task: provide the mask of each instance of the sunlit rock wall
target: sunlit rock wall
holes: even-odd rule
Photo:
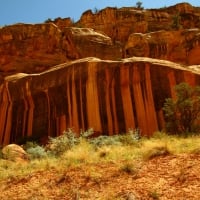
[[[150,136],[154,131],[161,130],[164,126],[164,122],[162,110],[163,103],[166,97],[174,96],[173,87],[178,83],[184,81],[188,82],[193,85],[199,84],[200,80],[199,75],[188,70],[174,63],[160,60],[144,58],[135,58],[125,59],[121,61],[106,61],[93,58],[85,58],[87,59],[78,60],[71,63],[59,65],[50,70],[36,74],[18,74],[6,77],[4,81],[0,86],[0,144],[6,144],[18,141],[23,138],[29,137],[42,138],[59,135],[68,128],[72,128],[76,131],[85,130],[89,128],[93,128],[97,135],[102,134],[111,135],[126,132],[130,128],[140,128],[142,135]]]

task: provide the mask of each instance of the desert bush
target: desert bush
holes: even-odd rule
[[[176,97],[175,99],[169,98],[166,99],[163,107],[166,123],[166,128],[167,132],[178,134],[197,133],[200,131],[200,88],[199,86],[193,87],[192,87],[186,83],[179,83],[181,84],[175,86]]]
[[[47,153],[43,147],[38,145],[37,146],[31,147],[26,150],[26,151],[29,155],[30,159],[38,159],[45,158],[47,157]]]
[[[141,134],[139,129],[130,129],[129,128],[128,133],[115,135],[111,136],[107,136],[103,135],[95,138],[92,138],[89,142],[95,146],[98,147],[104,146],[117,145],[132,145],[136,143],[141,137]]]
[[[77,137],[77,135],[70,127],[68,130],[63,132],[63,134],[59,136],[54,138],[50,137],[49,139],[48,148],[48,153],[55,156],[59,156],[61,155],[68,150],[72,149],[73,147],[81,142],[81,140],[87,140],[94,132],[92,128],[89,129],[85,131],[81,131],[80,136],[81,137]]]
[[[113,145],[121,145],[120,139],[119,136],[116,135],[112,136],[105,136],[104,135],[94,138],[90,139],[90,141],[89,142],[96,147],[108,146]]]
[[[29,148],[33,148],[38,146],[38,143],[33,141],[27,141],[23,146],[24,151],[25,150],[28,150]]]
[[[80,138],[84,138],[87,139],[94,134],[94,132],[93,128],[89,128],[89,129],[85,131],[81,131],[80,136]]]
[[[127,133],[125,134],[119,135],[119,141],[124,145],[135,145],[137,142],[138,141],[141,139],[141,133],[140,129],[129,129]]]
[[[54,138],[50,137],[49,139],[48,148],[49,146],[48,153],[55,156],[59,156],[63,154],[66,151],[70,149],[77,144],[78,144],[78,137],[77,139],[76,135],[72,129],[68,129],[68,130],[63,132],[63,134],[59,136]]]

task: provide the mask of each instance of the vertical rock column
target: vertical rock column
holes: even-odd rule
[[[130,87],[131,86],[130,77],[130,66],[125,64],[123,66],[123,63],[120,69],[120,86],[122,101],[122,105],[123,109],[125,126],[126,132],[131,128],[135,128],[135,119],[133,110],[133,106]]]
[[[158,127],[155,108],[154,103],[151,80],[150,67],[148,63],[146,64],[141,64],[143,65],[135,64],[133,67],[133,90],[136,113],[136,116],[138,124],[138,128],[140,128],[142,132],[143,135],[149,135],[151,134],[158,129]]]
[[[12,104],[10,96],[8,89],[8,84],[6,81],[6,83],[0,86],[0,92],[1,96],[0,97],[0,143],[3,144],[7,144],[10,142],[10,138],[12,123],[11,125],[12,117]]]
[[[99,100],[97,85],[97,66],[96,68],[97,63],[93,62],[88,65],[88,79],[86,84],[86,88],[87,108],[87,112],[88,128],[92,128],[96,131],[101,133],[102,131],[101,121],[99,107]]]

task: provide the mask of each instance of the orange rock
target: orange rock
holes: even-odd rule
[[[2,149],[3,158],[10,161],[20,162],[24,161],[28,161],[28,155],[24,150],[23,148],[18,145],[14,144],[10,144],[6,146]]]
[[[125,57],[139,56],[143,56],[152,58],[156,58],[168,60],[179,63],[184,64],[194,65],[200,63],[200,57],[198,56],[200,53],[200,29],[187,29],[189,30],[169,31],[160,31],[149,33],[144,34],[134,33],[130,35],[125,47]]]
[[[95,56],[104,59],[120,59],[122,56],[122,50],[119,44],[114,45],[109,37],[104,34],[96,32],[89,28],[65,28],[62,32],[54,23],[47,23],[45,24],[38,24],[34,25],[28,24],[19,24],[11,26],[7,26],[0,29],[0,70],[4,76],[7,74],[22,73],[20,72],[29,73],[35,73],[44,71],[50,68],[55,65],[60,64],[72,60],[86,57]]]
[[[145,9],[143,10],[132,7],[112,8],[108,7],[96,13],[93,13],[89,10],[83,13],[79,21],[74,25],[78,26],[92,28],[99,31],[103,32],[113,39],[113,41],[117,41],[126,42],[130,34],[135,33],[144,33],[153,32],[161,30],[168,30],[177,29],[173,25],[177,19],[181,29],[200,28],[200,23],[199,14],[200,10],[187,3],[180,3],[170,7],[166,7],[158,9]]]
[[[187,3],[182,3],[167,8],[155,9],[138,9],[134,7],[112,8],[106,8],[95,13],[89,10],[84,13],[76,24],[69,18],[62,19],[58,18],[49,23],[39,24],[17,24],[0,28],[0,144],[7,144],[18,141],[22,138],[33,137],[42,139],[59,135],[68,128],[72,128],[77,131],[93,128],[96,135],[103,134],[111,135],[128,131],[130,129],[140,128],[143,135],[149,136],[155,131],[163,129],[165,123],[162,108],[166,97],[174,97],[174,85],[184,81],[194,85],[199,85],[200,43],[200,9],[194,7]]]
[[[135,57],[119,61],[107,61],[94,58],[87,58],[56,66],[53,68],[42,73],[34,74],[18,74],[6,77],[0,88],[0,120],[0,134],[1,144],[6,144],[19,141],[22,137],[33,137],[44,138],[48,136],[55,136],[60,134],[68,128],[73,128],[78,132],[92,127],[96,133],[110,135],[125,132],[131,129],[140,128],[142,134],[149,136],[155,131],[162,129],[164,124],[162,109],[165,98],[173,96],[173,87],[180,82],[188,82],[195,85],[200,82],[200,77],[198,73],[190,69],[185,68],[180,65],[168,61],[146,58]]]

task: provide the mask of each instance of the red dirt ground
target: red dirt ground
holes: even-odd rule
[[[157,157],[147,161],[137,163],[133,160],[132,167],[121,167],[124,166],[131,166],[129,161],[129,165],[123,162],[116,163],[92,164],[82,165],[78,167],[67,167],[60,172],[55,169],[50,169],[46,171],[39,171],[22,178],[12,178],[0,181],[0,200],[42,200],[46,199],[51,200],[76,200],[83,199],[92,200],[96,199],[103,200],[121,199],[134,200],[144,200],[157,199],[164,200],[168,199],[173,200],[200,200],[200,154],[182,154],[177,156],[172,155],[161,157]]]

